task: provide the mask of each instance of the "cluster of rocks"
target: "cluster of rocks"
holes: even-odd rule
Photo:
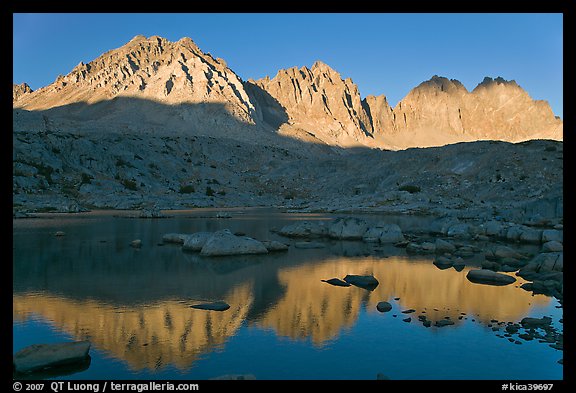
[[[341,217],[329,222],[319,221],[300,221],[283,227],[277,232],[283,236],[293,238],[326,238],[342,240],[361,240],[371,243],[399,243],[405,240],[403,233],[398,225],[381,222],[371,225],[365,220],[354,217]]]
[[[459,272],[467,265],[464,259],[479,256],[482,269],[472,270],[466,274],[470,282],[493,285],[509,285],[517,280],[512,276],[498,272],[511,273],[517,271],[516,275],[533,282],[521,285],[523,289],[556,297],[561,300],[563,296],[563,224],[555,223],[552,228],[543,228],[538,226],[554,224],[548,221],[531,222],[533,226],[493,220],[478,223],[466,222],[452,217],[436,219],[431,224],[426,232],[433,238],[404,233],[398,225],[382,222],[372,224],[363,219],[355,217],[341,217],[328,221],[299,221],[282,227],[278,232],[281,236],[308,240],[304,242],[297,242],[298,248],[319,248],[324,246],[316,239],[358,240],[369,243],[389,244],[406,249],[407,254],[434,254],[434,264],[440,269],[453,268]],[[534,244],[541,244],[541,252],[536,255],[525,254],[498,242]],[[483,242],[482,247],[469,242]]]
[[[198,232],[190,234],[174,233],[165,234],[162,239],[164,243],[171,243],[182,244],[182,251],[192,251],[199,252],[201,256],[210,257],[239,255],[266,254],[270,252],[285,251],[289,248],[287,245],[277,241],[260,241],[247,236],[239,236],[233,233],[228,229],[224,229],[216,232]]]
[[[507,338],[509,342],[516,344],[523,344],[520,340],[527,341],[537,340],[541,343],[546,343],[552,348],[563,351],[563,333],[560,333],[552,324],[552,318],[545,316],[540,318],[528,317],[523,318],[519,323],[511,322],[500,322],[493,319],[488,326],[495,332],[497,332],[497,336],[501,338]],[[563,323],[562,318],[559,322]]]
[[[390,312],[392,309],[392,304],[386,301],[382,301],[377,304],[376,308],[379,312],[384,313]],[[454,323],[448,315],[444,319],[438,320],[434,323],[435,327],[443,327],[451,325],[454,325]],[[424,327],[431,327],[433,324],[433,322],[423,313],[417,316],[417,320],[421,322]],[[411,314],[417,311],[413,309],[407,309],[400,312],[403,314]],[[409,323],[413,320],[411,316],[403,319],[403,321]]]

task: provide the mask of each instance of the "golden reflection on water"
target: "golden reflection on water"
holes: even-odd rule
[[[336,337],[342,329],[353,325],[364,302],[368,312],[378,313],[376,306],[379,301],[388,301],[399,306],[400,311],[414,308],[413,319],[423,311],[429,320],[436,321],[448,316],[458,324],[458,318],[463,312],[481,322],[488,322],[493,319],[500,321],[516,321],[525,316],[533,305],[546,305],[551,299],[541,295],[534,296],[530,293],[516,287],[520,282],[506,286],[492,286],[472,283],[465,278],[470,267],[458,272],[453,269],[440,270],[428,260],[419,260],[396,257],[384,260],[371,257],[356,259],[337,257],[317,264],[284,269],[279,272],[279,282],[287,288],[285,296],[256,323],[260,326],[271,328],[281,335],[296,339],[311,337],[312,343],[319,344]],[[321,279],[344,278],[347,274],[374,275],[380,283],[372,292],[356,287],[336,287],[320,281]],[[393,316],[384,314],[384,318]],[[400,298],[396,303],[393,298]]]
[[[186,370],[203,354],[223,345],[228,338],[233,336],[244,320],[253,300],[251,285],[245,284],[232,289],[223,300],[232,306],[225,312],[219,312],[191,309],[190,305],[199,303],[195,301],[182,302],[170,300],[148,305],[136,306],[129,308],[117,307],[90,300],[80,301],[63,298],[32,295],[13,295],[13,320],[26,320],[32,313],[40,315],[59,329],[71,335],[76,339],[89,339],[94,347],[107,352],[110,356],[126,361],[130,367],[137,370],[146,368],[154,370],[170,364],[182,370]]]
[[[387,321],[400,310],[414,308],[413,321],[423,310],[432,322],[449,315],[458,325],[461,312],[484,323],[494,319],[501,321],[516,321],[528,314],[532,306],[548,304],[551,298],[537,296],[516,287],[520,282],[506,286],[493,286],[470,283],[465,277],[469,267],[458,273],[454,269],[440,270],[433,265],[430,260],[396,257],[384,259],[371,257],[361,258],[335,257],[321,262],[277,269],[278,281],[285,289],[281,296],[254,320],[248,322],[261,328],[271,328],[279,335],[297,339],[310,339],[316,346],[337,337],[342,330],[353,326],[362,308],[366,306],[368,313],[377,313],[376,304],[380,301],[388,301],[400,308],[381,316]],[[125,360],[132,369],[157,369],[169,364],[183,370],[187,369],[203,354],[223,345],[229,337],[233,337],[248,316],[256,295],[252,283],[244,280],[229,290],[223,300],[232,305],[228,311],[218,312],[190,309],[191,301],[168,300],[139,306],[120,307],[91,300],[73,300],[68,298],[30,294],[13,294],[13,320],[24,320],[32,314],[36,314],[49,321],[57,328],[79,339],[89,339],[97,349],[106,351],[112,357]],[[348,274],[372,274],[381,282],[373,292],[355,287],[335,287],[319,280],[337,277],[342,278]]]

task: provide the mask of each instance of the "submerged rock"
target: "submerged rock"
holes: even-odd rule
[[[356,286],[366,289],[371,290],[375,289],[379,284],[379,282],[374,276],[370,275],[345,275],[344,281]]]
[[[206,241],[200,252],[200,256],[226,256],[235,255],[258,254],[265,254],[269,252],[262,243],[249,237],[240,237],[233,235],[228,228],[214,233]]]
[[[323,282],[336,286],[347,287],[351,286],[351,284],[347,282],[341,280],[337,278],[330,278],[332,279],[324,280],[320,280]]]
[[[470,270],[467,274],[467,279],[473,283],[493,285],[507,285],[512,283],[517,280],[513,277],[500,273],[495,272],[490,270],[482,269],[476,270]]]
[[[63,366],[86,361],[89,355],[88,354],[91,344],[87,341],[82,341],[78,342],[71,342],[51,344],[36,344],[25,348],[16,353],[13,358],[14,371],[18,373],[28,373],[38,371],[49,368]]]
[[[230,308],[230,305],[223,301],[216,301],[218,302],[205,303],[189,306],[192,308],[204,310],[219,311],[224,311]]]

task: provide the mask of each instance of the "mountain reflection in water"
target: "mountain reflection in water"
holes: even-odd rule
[[[189,254],[180,258],[186,264],[165,272],[137,270],[127,262],[133,280],[125,280],[125,287],[139,286],[133,289],[139,294],[150,282],[151,293],[165,294],[155,299],[123,301],[117,293],[119,277],[106,279],[106,274],[98,269],[90,276],[94,279],[83,297],[81,286],[85,273],[70,273],[63,278],[70,281],[58,289],[58,283],[47,290],[30,290],[41,285],[23,279],[20,286],[27,287],[13,293],[13,319],[22,321],[34,314],[50,322],[58,329],[71,335],[76,339],[90,339],[95,347],[106,352],[111,356],[126,361],[132,369],[157,369],[170,364],[186,370],[203,354],[222,347],[245,322],[252,329],[271,329],[278,335],[298,339],[310,339],[316,346],[336,338],[343,329],[353,327],[363,307],[370,313],[377,313],[376,304],[380,301],[390,301],[397,308],[381,316],[384,320],[405,309],[415,309],[414,317],[424,311],[429,320],[434,321],[449,316],[457,325],[445,329],[457,329],[461,312],[483,323],[495,319],[501,321],[517,321],[528,314],[532,306],[547,305],[551,298],[536,296],[517,287],[520,282],[506,286],[475,285],[466,279],[467,268],[460,272],[450,269],[439,271],[428,258],[396,256],[387,258],[327,256],[308,258],[296,264],[287,262],[289,255],[265,259],[256,257],[237,260],[225,259],[206,262],[195,255]],[[348,274],[372,274],[381,282],[373,292],[356,287],[334,287],[319,280],[337,277],[342,278]],[[191,309],[190,305],[200,301],[221,299],[232,305],[228,311],[218,312]],[[96,289],[102,294],[112,294],[109,301],[90,296]],[[167,252],[182,253],[175,246]]]

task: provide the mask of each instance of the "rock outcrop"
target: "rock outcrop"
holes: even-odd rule
[[[17,352],[13,357],[14,371],[17,373],[29,373],[46,369],[64,366],[80,362],[86,361],[89,357],[88,353],[91,345],[89,341],[81,341],[77,342],[72,342],[49,344],[37,344],[29,346]]]
[[[13,100],[14,102],[24,95],[30,93],[34,92],[33,91],[27,83],[22,83],[20,84],[13,84]]]

